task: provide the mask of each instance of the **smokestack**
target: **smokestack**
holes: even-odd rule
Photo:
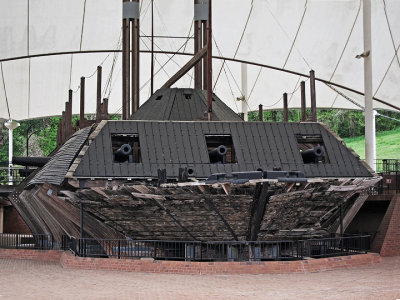
[[[99,66],[97,68],[97,94],[96,113],[96,122],[99,122],[101,117],[100,118],[101,112],[101,92],[102,84],[102,68],[103,67]]]
[[[132,0],[132,4],[135,10],[133,15],[131,16],[132,40],[132,113],[134,113],[138,110],[139,106],[139,102],[140,78],[140,51],[139,53],[140,47],[140,34],[139,11],[139,0]]]
[[[84,123],[85,123],[84,113],[85,97],[85,77],[81,77],[80,86],[80,120],[79,125],[80,129],[84,128],[85,127]]]
[[[284,122],[288,122],[288,102],[287,93],[284,93],[283,96],[283,116]]]
[[[316,97],[315,78],[315,74],[314,70],[311,70],[310,73],[310,83],[311,101],[311,121],[313,122],[317,122],[316,103]]]
[[[301,81],[301,121],[304,122],[307,120],[306,105],[305,85],[305,81]]]
[[[134,8],[132,7],[132,3],[128,0],[123,0],[123,9],[122,32],[122,119],[125,120],[129,119],[130,115],[130,19],[134,13]]]

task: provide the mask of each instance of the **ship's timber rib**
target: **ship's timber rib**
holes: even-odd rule
[[[359,195],[355,202],[349,209],[345,214],[343,218],[343,230],[344,232],[349,225],[364,204],[368,197],[368,193],[364,193]],[[339,225],[336,232],[340,234],[340,223]]]
[[[198,240],[192,233],[177,220],[169,210],[156,199],[152,199],[155,204],[164,210],[167,214],[174,222],[177,225],[185,232],[189,235],[195,240]]]
[[[213,200],[207,197],[206,196],[206,201],[210,207],[218,216],[224,224],[228,230],[231,234],[233,238],[237,241],[239,240],[236,234],[232,228],[226,220],[222,215],[218,209],[214,204]]]
[[[192,68],[207,54],[207,46],[205,46],[198,52],[194,55],[192,59],[190,59],[188,63],[187,63],[175,74],[162,86],[162,89],[167,88],[169,88],[182,77]]]
[[[135,198],[144,199],[152,201],[154,203],[166,213],[173,221],[177,226],[185,232],[192,238],[195,240],[198,240],[186,227],[182,225],[182,224],[171,212],[168,208],[163,205],[160,201],[166,201],[167,199],[162,195],[150,194],[146,194],[151,192],[151,190],[147,187],[143,185],[139,185],[135,186],[132,186],[133,189],[139,192],[140,193],[130,192],[130,194]]]
[[[268,182],[261,183],[256,184],[255,192],[253,202],[251,217],[249,227],[249,231],[247,239],[251,241],[256,240],[260,229],[261,223],[263,219],[266,205],[269,199],[270,195],[268,192]]]

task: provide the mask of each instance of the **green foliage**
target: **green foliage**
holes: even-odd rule
[[[47,156],[56,148],[57,136],[57,130],[60,119],[59,117],[49,117],[51,118],[38,119],[34,119],[20,122],[20,126],[13,131],[13,145],[14,147],[13,152],[15,156]],[[3,128],[3,129],[0,133],[3,137],[4,143],[2,147],[0,147],[0,162],[8,161],[8,130]]]
[[[27,155],[27,140],[29,140],[28,155],[32,156],[36,155],[47,156],[56,148],[57,130],[60,119],[59,117],[49,117],[51,118],[29,120],[20,122],[21,126],[14,131],[14,156],[23,156]],[[362,111],[340,110],[317,110],[317,120],[327,125],[341,137],[346,139],[348,143],[359,155],[363,157],[364,145],[364,117]],[[377,116],[376,119],[376,125],[377,131],[383,133],[377,135],[377,146],[378,158],[400,158],[400,122]],[[1,124],[0,135],[0,162],[4,162],[8,160],[8,130]],[[283,122],[283,116],[282,111],[264,111],[263,114],[264,121],[273,122]],[[289,122],[301,122],[301,110],[289,110]],[[389,111],[378,111],[382,114],[396,119],[400,119],[400,113]],[[249,121],[258,121],[258,113],[249,113]],[[120,120],[120,115],[114,115],[109,117],[114,120]],[[79,118],[74,115],[73,124]],[[310,109],[306,112],[310,116]],[[86,117],[91,120],[91,115]],[[385,132],[390,130],[394,130],[391,132]]]
[[[329,110],[317,110],[317,120],[327,125],[342,138],[354,137],[363,135],[365,130],[364,121],[364,116],[362,111],[346,110],[331,109]],[[376,126],[377,132],[392,130],[400,127],[400,122],[379,116],[376,116]],[[263,120],[269,122],[283,122],[283,115],[282,111],[263,111]],[[301,110],[289,110],[289,122],[301,122]],[[379,113],[386,116],[400,120],[400,113],[380,110]],[[249,114],[249,121],[258,121],[258,113],[253,112]],[[307,115],[310,115],[310,110],[307,110]]]
[[[378,133],[376,137],[376,142],[377,146],[376,148],[377,152],[376,159],[400,159],[400,128],[389,131],[385,131]],[[351,148],[363,159],[365,158],[365,137],[363,136],[352,138],[345,138],[346,145]]]

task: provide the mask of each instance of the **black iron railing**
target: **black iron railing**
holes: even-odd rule
[[[85,239],[67,238],[64,243],[75,255],[85,257],[142,258],[150,258],[162,260],[212,261],[254,261],[277,260],[294,260],[308,258],[316,258],[367,253],[370,249],[370,235],[363,235],[361,236],[350,236],[294,241],[290,240],[280,241],[218,241],[214,242],[182,241],[136,240],[115,240],[95,239],[83,238]]]
[[[322,239],[314,239],[298,241],[297,252],[298,257],[302,259],[305,258],[318,258],[327,257],[348,255],[366,253],[370,250],[370,235],[362,235],[358,236],[347,236],[330,238]]]
[[[213,242],[209,242],[201,243],[201,248],[202,260],[233,261],[271,260],[291,260],[296,259],[295,242],[288,240],[283,240],[281,241],[255,241]]]
[[[27,249],[48,250],[53,249],[53,240],[51,235],[43,235],[21,234],[10,234],[4,233],[0,235],[0,248],[17,249]]]
[[[381,181],[380,180],[376,187],[375,185],[373,192],[377,193],[378,194],[387,194],[400,193],[400,171],[398,172],[393,172],[390,174],[383,174],[382,177],[383,177]]]
[[[83,257],[146,258],[165,260],[208,261],[255,261],[278,260],[292,260],[338,256],[366,253],[370,250],[370,235],[338,236],[321,239],[314,239],[294,241],[290,240],[276,241],[217,241],[213,242],[185,241],[135,240],[114,240],[86,238],[82,239],[71,237],[63,236],[60,244],[54,242],[51,235],[13,234],[0,234],[0,248],[17,249],[29,249],[48,250],[52,249],[71,250],[75,255]]]
[[[400,160],[398,159],[377,159],[376,161],[375,159],[376,167],[376,172],[380,174],[390,174],[394,172],[400,172]]]
[[[18,185],[35,170],[34,168],[18,167],[14,167],[10,168],[6,167],[0,167],[0,185],[7,185],[9,184],[14,185]]]

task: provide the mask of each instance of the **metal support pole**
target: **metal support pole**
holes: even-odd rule
[[[8,167],[9,167],[8,171],[9,179],[9,185],[13,185],[13,169],[12,171],[13,166],[12,162],[13,152],[13,130],[20,126],[20,124],[19,123],[15,121],[10,119],[4,124],[7,129],[8,127],[9,131],[9,162]]]
[[[140,37],[140,25],[139,20],[140,19],[136,18],[132,20],[132,113],[134,113],[138,110],[139,106],[139,97],[140,83],[139,79],[140,75],[140,58],[139,60],[140,53],[139,49]],[[131,2],[139,2],[139,0],[134,0]]]
[[[97,68],[97,89],[96,114],[96,122],[100,122],[101,118],[101,96],[102,76],[102,68],[103,67],[99,66]]]
[[[242,82],[242,96],[241,101],[242,99],[242,111],[244,115],[244,121],[248,121],[248,113],[247,96],[248,98],[247,89],[247,64],[243,63],[241,64]]]
[[[343,254],[343,203],[341,203],[340,206],[340,237],[341,251]]]
[[[129,18],[125,18],[122,22],[122,119],[125,120],[129,119],[130,115],[130,22]],[[128,0],[123,0],[123,2],[131,2]]]
[[[194,24],[194,52],[195,54],[201,50],[202,46],[202,22],[200,21],[195,21]],[[202,66],[202,61],[200,61],[196,64],[194,74],[194,85],[195,89],[202,89],[202,70],[203,64]],[[195,4],[197,1],[199,0],[195,0]]]
[[[376,148],[375,118],[373,109],[372,92],[372,58],[371,35],[371,0],[363,0],[363,24],[364,46],[364,78],[365,100],[365,156],[367,164],[373,169],[375,170]]]
[[[80,121],[79,125],[80,129],[84,128],[85,118],[84,114],[85,100],[85,77],[81,77],[80,82]]]
[[[13,185],[13,169],[12,171],[13,166],[12,162],[13,150],[13,129],[9,129],[9,185]]]
[[[263,106],[261,103],[259,106],[259,115],[258,113],[259,117],[259,121],[261,121],[262,123],[263,119]]]
[[[67,137],[71,136],[72,134],[73,129],[72,128],[72,104],[73,96],[73,92],[70,88],[68,98],[69,99],[67,104],[66,115],[67,121],[66,119],[67,125]]]
[[[343,202],[340,206],[340,234],[342,237],[344,232],[343,227]]]
[[[283,96],[283,118],[284,122],[288,122],[288,100],[287,93],[284,93]]]
[[[208,62],[208,58],[204,58],[203,63],[203,90],[207,90],[208,79],[207,81],[208,66],[207,64]],[[208,44],[207,43],[208,39],[207,28],[208,21],[202,21],[202,31],[203,47],[207,47]],[[210,5],[210,4],[211,3],[207,4]]]
[[[0,206],[0,234],[4,233],[3,232],[4,216],[4,207],[2,206]]]
[[[83,205],[81,201],[80,204],[80,237],[82,240],[83,236],[83,223],[84,219],[83,214]]]
[[[203,66],[202,61],[199,61],[195,67],[194,68],[194,88],[200,90],[202,89],[203,81]],[[194,38],[194,45],[195,51],[194,49],[195,54],[201,50],[203,42],[201,31],[201,21],[195,21],[194,32],[195,37]]]
[[[151,21],[152,25],[151,38],[152,36],[151,43],[151,95],[153,95],[154,91],[154,0],[152,0],[151,5]]]
[[[310,86],[311,104],[311,121],[313,122],[317,122],[316,103],[316,97],[315,78],[315,74],[314,70],[311,70],[310,73]]]
[[[208,10],[207,32],[208,37],[207,40],[207,70],[206,74],[207,72],[207,91],[208,113],[208,120],[211,121],[212,105],[212,0],[208,0],[209,9]]]
[[[304,122],[307,120],[306,103],[305,85],[305,81],[301,81],[301,121]]]

